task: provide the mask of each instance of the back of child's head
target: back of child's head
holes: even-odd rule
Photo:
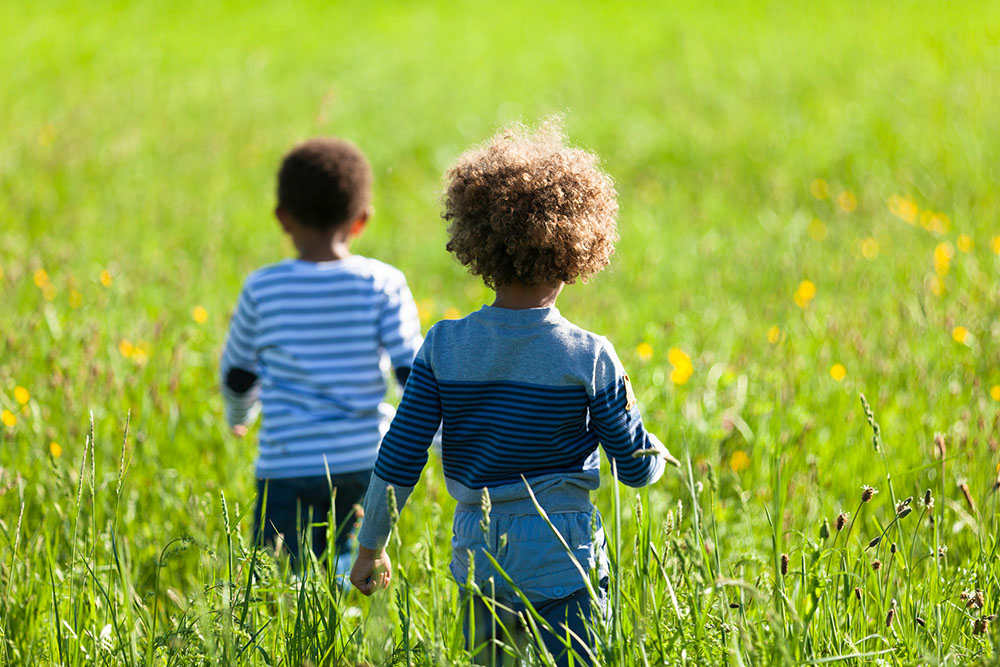
[[[496,134],[489,141],[462,154],[446,175],[443,218],[449,222],[447,249],[491,288],[512,285],[552,285],[559,282],[572,283],[596,273],[609,263],[617,236],[615,219],[618,209],[613,181],[600,167],[597,155],[567,146],[558,118],[549,118],[533,131],[518,123]]]
[[[366,212],[371,202],[372,170],[370,164],[358,148],[349,141],[335,138],[313,138],[294,147],[284,158],[278,173],[277,191],[278,205],[305,226],[320,229],[329,229],[354,221]]]

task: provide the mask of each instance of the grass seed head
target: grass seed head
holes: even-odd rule
[[[922,627],[926,627],[926,621],[921,617],[916,615],[915,619],[916,623]]]
[[[891,628],[893,622],[895,617],[896,611],[895,607],[891,607],[887,614],[886,621],[886,627]]]
[[[873,570],[877,572],[881,569],[882,564],[880,560],[877,559],[872,562],[871,566]]]
[[[973,498],[967,483],[962,481],[959,485],[959,488],[962,492],[971,513],[976,513],[976,506]]]
[[[940,459],[944,460],[946,456],[947,449],[944,434],[940,433],[936,433],[934,437],[934,442],[936,449],[937,454]]]
[[[894,541],[890,546],[890,553],[892,554],[896,554],[897,552],[897,545]]]
[[[988,627],[988,620],[985,616],[974,621],[973,634],[978,635],[985,634]]]
[[[861,602],[862,596],[861,587],[856,587],[854,590],[854,594],[857,600]]]
[[[867,503],[871,501],[874,495],[878,493],[877,489],[871,486],[867,485],[863,485],[862,488],[863,492],[862,493],[861,500],[863,503]]]
[[[985,597],[983,591],[978,589],[973,593],[968,595],[966,607],[971,608],[982,609],[985,605]]]
[[[824,518],[819,531],[819,537],[824,540],[828,539],[830,535],[830,529],[828,520]]]
[[[782,576],[787,575],[789,563],[789,558],[788,554],[782,554],[780,560],[780,571]]]
[[[837,517],[835,523],[835,527],[838,532],[842,531],[846,526],[848,518],[848,513],[842,511]]]
[[[866,548],[866,550],[870,549],[878,545],[883,537],[879,536],[871,540],[868,544]]]
[[[927,489],[925,493],[923,501],[925,507],[928,511],[932,511],[934,506],[934,499],[932,495],[931,489]]]

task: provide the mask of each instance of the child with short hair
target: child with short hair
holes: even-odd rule
[[[254,533],[256,541],[281,547],[299,562],[301,532],[310,528],[312,552],[319,558],[327,548],[326,520],[331,513],[331,496],[336,497],[331,518],[334,530],[341,529],[335,544],[339,571],[345,574],[350,564],[347,541],[353,530],[355,507],[365,493],[392,409],[383,401],[387,386],[381,365],[387,356],[400,383],[404,383],[422,340],[417,310],[403,274],[385,263],[349,252],[350,243],[363,231],[371,215],[372,167],[357,147],[343,139],[315,138],[296,146],[284,158],[277,176],[277,219],[294,244],[299,256],[254,271],[245,281],[231,323],[221,363],[222,388],[228,424],[241,437],[262,407],[263,416],[256,467],[258,493],[254,517]]]
[[[630,381],[609,341],[569,323],[554,306],[562,287],[607,266],[617,236],[615,188],[593,154],[567,146],[555,120],[532,133],[517,125],[462,155],[448,173],[444,218],[450,222],[447,249],[497,293],[495,301],[460,320],[440,321],[430,329],[416,359],[397,412],[379,452],[366,501],[352,583],[366,594],[389,583],[392,567],[384,548],[390,531],[386,489],[391,486],[401,509],[418,481],[435,431],[442,425],[442,455],[446,487],[458,502],[454,519],[451,570],[458,583],[466,582],[471,566],[478,589],[514,611],[525,607],[482,552],[489,552],[538,611],[565,637],[564,626],[586,639],[585,621],[602,612],[609,570],[603,529],[589,493],[600,485],[598,443],[605,449],[623,483],[637,488],[658,480],[666,462],[678,463],[643,426]],[[528,486],[583,568],[597,572],[598,596],[592,601],[578,568],[534,507]],[[472,649],[496,632],[490,615],[478,600]],[[545,646],[564,664],[568,659],[563,641],[544,632]],[[491,520],[485,535],[480,523],[483,488],[490,494]],[[584,658],[589,650],[575,641],[574,650]],[[476,656],[489,662],[492,646]]]

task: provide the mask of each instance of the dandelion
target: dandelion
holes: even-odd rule
[[[843,381],[846,376],[847,372],[845,366],[839,363],[835,363],[830,369],[830,374],[833,379],[838,382]]]
[[[863,492],[861,498],[861,503],[867,503],[871,501],[874,495],[878,493],[878,489],[868,485],[864,485],[860,488],[862,488]]]
[[[950,228],[950,219],[946,214],[938,212],[928,211],[923,211],[920,216],[921,225],[927,230],[938,235],[942,235],[948,232]]]
[[[750,458],[744,450],[737,450],[731,455],[729,464],[732,471],[736,473],[739,473],[749,468],[751,463]]]
[[[837,206],[843,213],[851,213],[857,208],[857,197],[852,191],[843,191],[838,194],[836,201]]]
[[[422,324],[426,324],[430,319],[434,309],[434,304],[432,300],[428,299],[423,299],[417,303],[418,316]]]
[[[954,253],[954,250],[951,244],[947,242],[943,242],[938,244],[935,248],[933,254],[933,259],[934,269],[938,276],[944,277],[950,272],[950,263]]]
[[[22,386],[16,386],[14,390],[14,398],[19,404],[24,405],[28,403],[30,399],[30,394],[28,390]]]
[[[888,201],[888,206],[891,213],[898,218],[911,225],[915,224],[920,213],[919,208],[913,200],[897,195],[892,195]]]
[[[673,367],[669,377],[674,384],[683,385],[688,381],[693,373],[693,367],[691,359],[684,351],[678,348],[671,348],[668,353],[668,361]]]
[[[448,307],[442,315],[442,319],[449,320],[459,319],[461,316],[461,312],[457,308],[453,307]]]
[[[803,310],[809,307],[816,294],[816,287],[814,283],[808,279],[800,282],[793,296],[793,299],[796,305]]]
[[[880,560],[876,559],[871,564],[872,570],[878,572],[881,568],[882,564]]]
[[[995,254],[1000,255],[1000,236],[993,236],[990,243],[991,249]]]
[[[81,308],[83,301],[82,294],[78,291],[76,289],[72,289],[69,294],[68,301],[71,308],[76,309]]]
[[[849,514],[845,512],[841,512],[837,517],[835,521],[835,527],[838,532],[842,531],[846,526]]]
[[[34,272],[33,277],[34,284],[40,289],[43,289],[50,284],[50,279],[46,269],[40,268]]]
[[[815,178],[810,184],[810,193],[815,199],[824,200],[829,197],[829,187],[826,181],[820,178]]]
[[[0,422],[2,422],[4,426],[11,427],[15,426],[17,422],[17,418],[11,411],[4,409],[0,414]]]
[[[135,347],[132,342],[127,339],[123,339],[119,341],[117,348],[123,357],[129,358],[132,356],[135,350]]]
[[[1000,384],[991,386],[990,392],[991,398],[995,401],[1000,401]]]
[[[208,312],[202,305],[197,305],[192,308],[191,312],[191,316],[194,321],[198,324],[204,324],[208,319]]]
[[[647,342],[642,342],[637,345],[636,351],[638,356],[641,361],[648,361],[652,357],[653,353],[653,347]]]
[[[970,511],[974,513],[976,512],[976,506],[969,488],[967,482],[961,482],[958,486],[963,495],[968,506]]]
[[[961,234],[957,237],[956,244],[957,248],[964,253],[970,253],[974,247],[973,239],[969,235]]]
[[[782,553],[780,560],[780,571],[782,576],[787,575],[789,563],[789,558],[788,554]]]
[[[102,285],[106,288],[110,287],[112,283],[112,276],[110,272],[106,269],[102,269],[99,275],[99,280]]]
[[[817,241],[821,241],[825,240],[828,234],[827,226],[818,218],[814,218],[810,223],[807,230],[810,237]]]
[[[966,344],[969,338],[969,334],[967,329],[963,326],[959,325],[954,327],[952,331],[952,337],[955,342],[962,344]]]
[[[53,458],[57,458],[61,457],[63,451],[61,446],[57,442],[53,441],[49,443],[49,452]]]
[[[874,261],[879,255],[880,248],[878,241],[874,238],[869,236],[862,240],[860,248],[862,256],[869,261]]]
[[[777,325],[773,325],[767,329],[767,339],[770,344],[775,344],[779,341],[781,333],[780,329]],[[998,386],[998,390],[1000,390],[1000,386]],[[999,396],[996,400],[1000,400]]]

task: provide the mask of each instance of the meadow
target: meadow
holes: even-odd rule
[[[0,3],[0,470],[0,663],[12,665],[178,665],[465,664],[456,584],[448,576],[451,503],[434,457],[404,512],[390,550],[397,571],[393,589],[368,598],[341,589],[320,566],[302,580],[250,543],[255,439],[232,438],[224,424],[216,370],[229,316],[246,273],[292,253],[272,217],[274,172],[282,154],[303,137],[328,133],[353,139],[375,167],[375,218],[354,249],[404,270],[426,325],[477,309],[491,294],[446,253],[440,199],[442,173],[461,151],[507,123],[562,112],[570,141],[600,153],[619,190],[621,240],[609,269],[559,297],[562,314],[613,341],[633,380],[645,420],[684,464],[639,493],[614,483],[609,469],[595,501],[605,517],[613,566],[609,620],[599,627],[599,664],[1000,664],[1000,523],[1000,222],[1000,4],[967,2],[764,3],[746,0],[729,3],[290,3]]]

